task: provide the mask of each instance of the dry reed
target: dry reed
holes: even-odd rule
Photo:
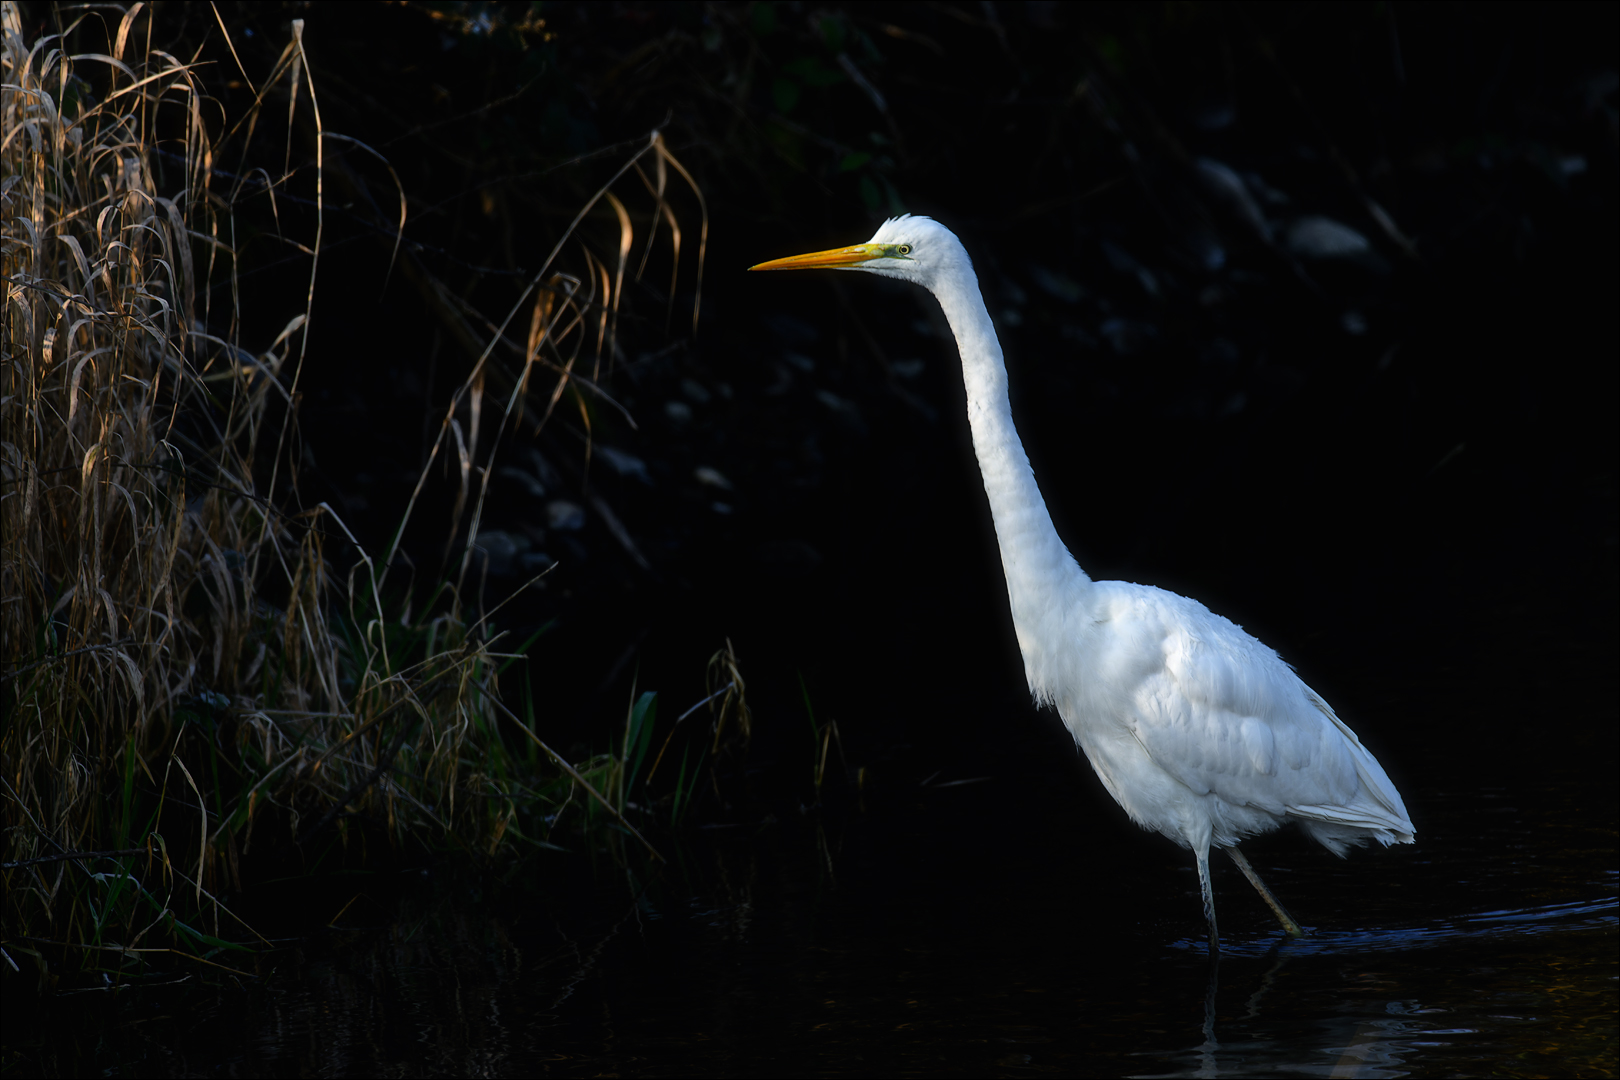
[[[243,888],[243,863],[257,846],[309,868],[356,845],[437,842],[489,854],[516,837],[520,805],[564,806],[578,790],[628,829],[615,807],[497,700],[497,667],[522,653],[495,654],[484,627],[464,620],[460,580],[442,589],[452,599],[384,615],[383,577],[365,554],[346,582],[334,580],[323,544],[347,529],[328,506],[288,511],[296,394],[313,311],[294,312],[271,342],[243,343],[236,215],[246,199],[288,187],[293,174],[237,179],[215,165],[227,153],[240,157],[286,105],[289,149],[299,109],[315,129],[316,230],[297,244],[309,258],[311,299],[319,266],[322,159],[318,93],[303,53],[300,22],[247,114],[222,125],[195,67],[151,45],[151,10],[75,9],[77,21],[29,43],[16,3],[4,3],[2,182],[5,363],[0,374],[0,567],[4,729],[0,733],[1,960],[32,960],[49,982],[66,966],[126,977],[157,952],[219,967],[257,937],[219,899]],[[548,264],[519,305],[534,304],[526,346],[496,333],[448,410],[436,446],[457,453],[474,536],[485,491],[473,491],[471,460],[521,421],[536,370],[552,369],[558,379],[527,423],[543,422],[578,378],[583,344],[611,345],[631,230],[622,202],[603,188],[623,231],[617,268],[587,258],[587,275],[568,277]],[[685,174],[656,136],[621,169],[640,172],[679,244],[675,219],[662,199],[666,163]],[[508,392],[495,434],[480,441],[476,418],[488,373]],[[489,360],[499,345],[522,356],[517,374]],[[104,49],[68,52],[101,26]],[[474,423],[465,436],[455,416],[471,397]]]

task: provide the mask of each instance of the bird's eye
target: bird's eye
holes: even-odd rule
[[[898,246],[897,250],[900,255],[909,255],[911,251],[911,246],[908,244],[903,244]]]

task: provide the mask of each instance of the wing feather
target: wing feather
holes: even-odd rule
[[[1335,714],[1271,649],[1197,602],[1161,590],[1132,586],[1125,605],[1112,605],[1112,638],[1138,657],[1153,655],[1125,702],[1125,723],[1155,764],[1196,794],[1214,794],[1226,803],[1284,817],[1298,817],[1410,838],[1411,826],[1399,796],[1379,765]]]

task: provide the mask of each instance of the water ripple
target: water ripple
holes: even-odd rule
[[[1260,956],[1275,952],[1297,955],[1340,952],[1385,951],[1406,951],[1451,944],[1459,941],[1556,933],[1620,925],[1620,896],[1611,895],[1598,899],[1486,911],[1465,915],[1437,924],[1355,929],[1336,931],[1315,931],[1306,939],[1289,939],[1279,935],[1245,938],[1222,937],[1223,953],[1238,956]],[[1173,943],[1174,948],[1201,952],[1207,947],[1205,937],[1187,937]]]

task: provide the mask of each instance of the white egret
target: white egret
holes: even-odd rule
[[[1057,535],[1012,420],[1003,355],[968,255],[955,234],[929,218],[909,215],[887,220],[868,243],[761,263],[751,270],[827,268],[865,271],[922,285],[939,301],[959,347],[972,439],[989,503],[1007,582],[1013,625],[1036,702],[1054,706],[1108,791],[1135,822],[1190,849],[1196,858],[1212,953],[1219,949],[1209,867],[1210,847],[1225,849],[1292,936],[1304,935],[1235,846],[1242,838],[1295,822],[1336,855],[1372,837],[1385,845],[1412,842],[1415,831],[1395,785],[1357,737],[1272,649],[1194,600],[1154,587],[1088,578]]]

